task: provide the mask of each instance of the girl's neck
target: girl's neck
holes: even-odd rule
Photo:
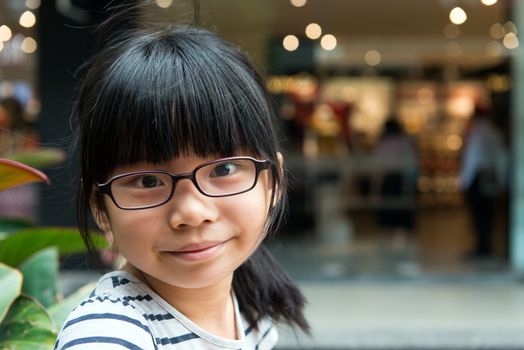
[[[200,327],[213,334],[221,337],[233,339],[238,339],[234,305],[231,293],[232,275],[225,279],[213,285],[207,287],[194,289],[182,288],[167,284],[154,278],[127,264],[123,270],[129,272],[142,281],[171,305]]]

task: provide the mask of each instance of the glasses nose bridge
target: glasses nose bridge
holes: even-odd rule
[[[172,182],[172,196],[174,195],[178,182],[186,179],[191,181],[196,188],[200,191],[199,185],[197,184],[195,171],[189,173],[177,174],[169,173],[170,178],[171,176]]]

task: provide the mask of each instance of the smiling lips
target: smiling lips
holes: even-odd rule
[[[209,259],[217,255],[221,249],[228,240],[224,241],[214,242],[206,242],[198,244],[192,244],[185,246],[180,249],[176,251],[170,251],[169,254],[181,259],[189,261],[200,261]]]

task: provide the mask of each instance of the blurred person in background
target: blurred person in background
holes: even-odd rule
[[[494,124],[492,112],[486,108],[476,106],[462,156],[460,172],[460,185],[470,210],[472,222],[476,240],[474,249],[468,258],[486,258],[492,256],[492,233],[494,225],[496,202],[501,195],[507,184],[507,171],[508,157],[501,133]]]
[[[5,97],[0,100],[0,156],[36,149],[38,145],[38,135],[37,137],[36,129],[29,124],[24,116],[24,106],[16,97]]]
[[[415,224],[416,194],[416,185],[418,173],[417,150],[412,138],[404,132],[403,127],[395,116],[391,116],[385,123],[383,130],[373,153],[373,157],[375,164],[375,174],[372,180],[373,194],[378,195],[377,224],[381,229],[391,236],[393,249],[406,249],[409,242],[409,235],[413,231]]]

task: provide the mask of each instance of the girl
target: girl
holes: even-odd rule
[[[281,321],[308,332],[308,325],[302,313],[304,297],[261,243],[265,236],[275,232],[283,215],[286,189],[282,156],[278,151],[272,113],[264,87],[264,82],[241,51],[208,31],[191,27],[133,30],[112,40],[93,60],[81,86],[75,112],[78,123],[80,158],[80,177],[78,193],[78,217],[81,232],[89,248],[93,248],[87,224],[90,209],[100,228],[127,261],[123,267],[102,277],[91,295],[74,309],[62,327],[56,345],[56,349],[164,349],[271,349],[277,341],[277,332],[271,321]]]

